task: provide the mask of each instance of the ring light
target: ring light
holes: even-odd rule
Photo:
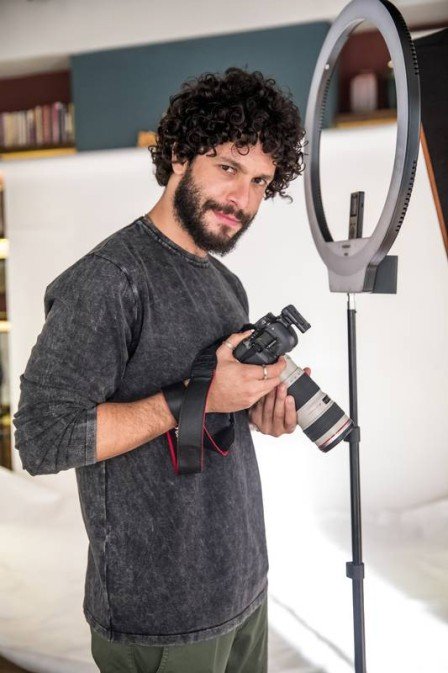
[[[419,146],[420,116],[420,92],[418,66],[414,46],[403,18],[394,5],[386,0],[353,0],[340,14],[330,28],[317,61],[308,98],[305,127],[307,132],[310,158],[308,170],[304,172],[305,195],[309,222],[316,247],[329,272],[330,290],[334,292],[360,293],[372,291],[378,266],[389,250],[398,234],[406,212],[411,193],[416,169]],[[339,55],[350,33],[365,20],[372,22],[382,34],[388,48],[394,68],[397,99],[397,132],[395,156],[391,180],[383,209],[372,235],[367,238],[354,238],[342,241],[334,241],[328,227],[321,198],[319,156],[321,131],[327,95],[332,74]]]

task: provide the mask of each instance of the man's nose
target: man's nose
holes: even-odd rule
[[[227,203],[232,205],[238,210],[242,210],[243,212],[247,212],[249,204],[250,198],[250,182],[243,180],[239,180],[234,183],[230,189],[227,194]]]

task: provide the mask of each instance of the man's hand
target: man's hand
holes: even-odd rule
[[[248,330],[244,332],[233,333],[216,349],[217,365],[209,389],[206,402],[206,413],[214,412],[227,413],[248,409],[274,389],[281,383],[280,375],[286,366],[285,358],[279,358],[277,363],[266,365],[267,380],[263,375],[263,368],[259,365],[242,363],[233,355],[233,351],[241,341],[249,337],[253,330]]]
[[[257,427],[262,433],[277,437],[286,433],[290,434],[294,431],[297,425],[297,414],[293,397],[286,394],[286,386],[282,383],[275,388],[248,409],[249,421]],[[307,367],[303,369],[307,375],[311,375],[311,369]]]

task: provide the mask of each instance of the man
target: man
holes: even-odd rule
[[[261,73],[229,68],[222,77],[208,73],[184,85],[174,97],[158,128],[157,145],[151,151],[158,181],[166,190],[148,213],[111,235],[50,283],[45,292],[46,320],[21,379],[21,398],[14,420],[16,445],[25,469],[34,475],[75,468],[82,513],[90,543],[83,610],[92,632],[92,654],[102,673],[134,671],[177,673],[261,673],[267,670],[267,560],[261,488],[249,421],[265,433],[277,436],[296,429],[295,405],[279,384],[284,358],[266,368],[238,363],[231,351],[250,333],[238,331],[249,322],[247,297],[239,278],[209,253],[228,254],[253,221],[262,200],[280,194],[301,171],[303,131],[295,104]],[[161,389],[174,382],[187,381],[196,353],[220,338],[217,365],[207,399],[206,422],[211,434],[221,429],[226,413],[235,413],[235,439],[227,456],[207,449],[202,473],[182,477],[174,472],[166,434],[177,425]]]

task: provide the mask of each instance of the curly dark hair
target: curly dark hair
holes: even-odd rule
[[[304,169],[302,148],[305,131],[302,127],[299,109],[294,103],[290,92],[284,94],[273,78],[266,78],[258,71],[250,73],[236,67],[229,67],[224,74],[205,73],[196,78],[185,81],[179,93],[170,97],[170,104],[159,123],[155,145],[148,147],[156,168],[155,175],[159,185],[166,186],[172,171],[172,152],[174,148],[178,162],[192,159],[198,154],[204,154],[218,145],[231,141],[239,150],[255,144],[259,138],[264,152],[270,154],[276,166],[274,178],[266,188],[264,199],[273,198],[276,194],[289,198],[285,191],[291,181],[300,175]]]

